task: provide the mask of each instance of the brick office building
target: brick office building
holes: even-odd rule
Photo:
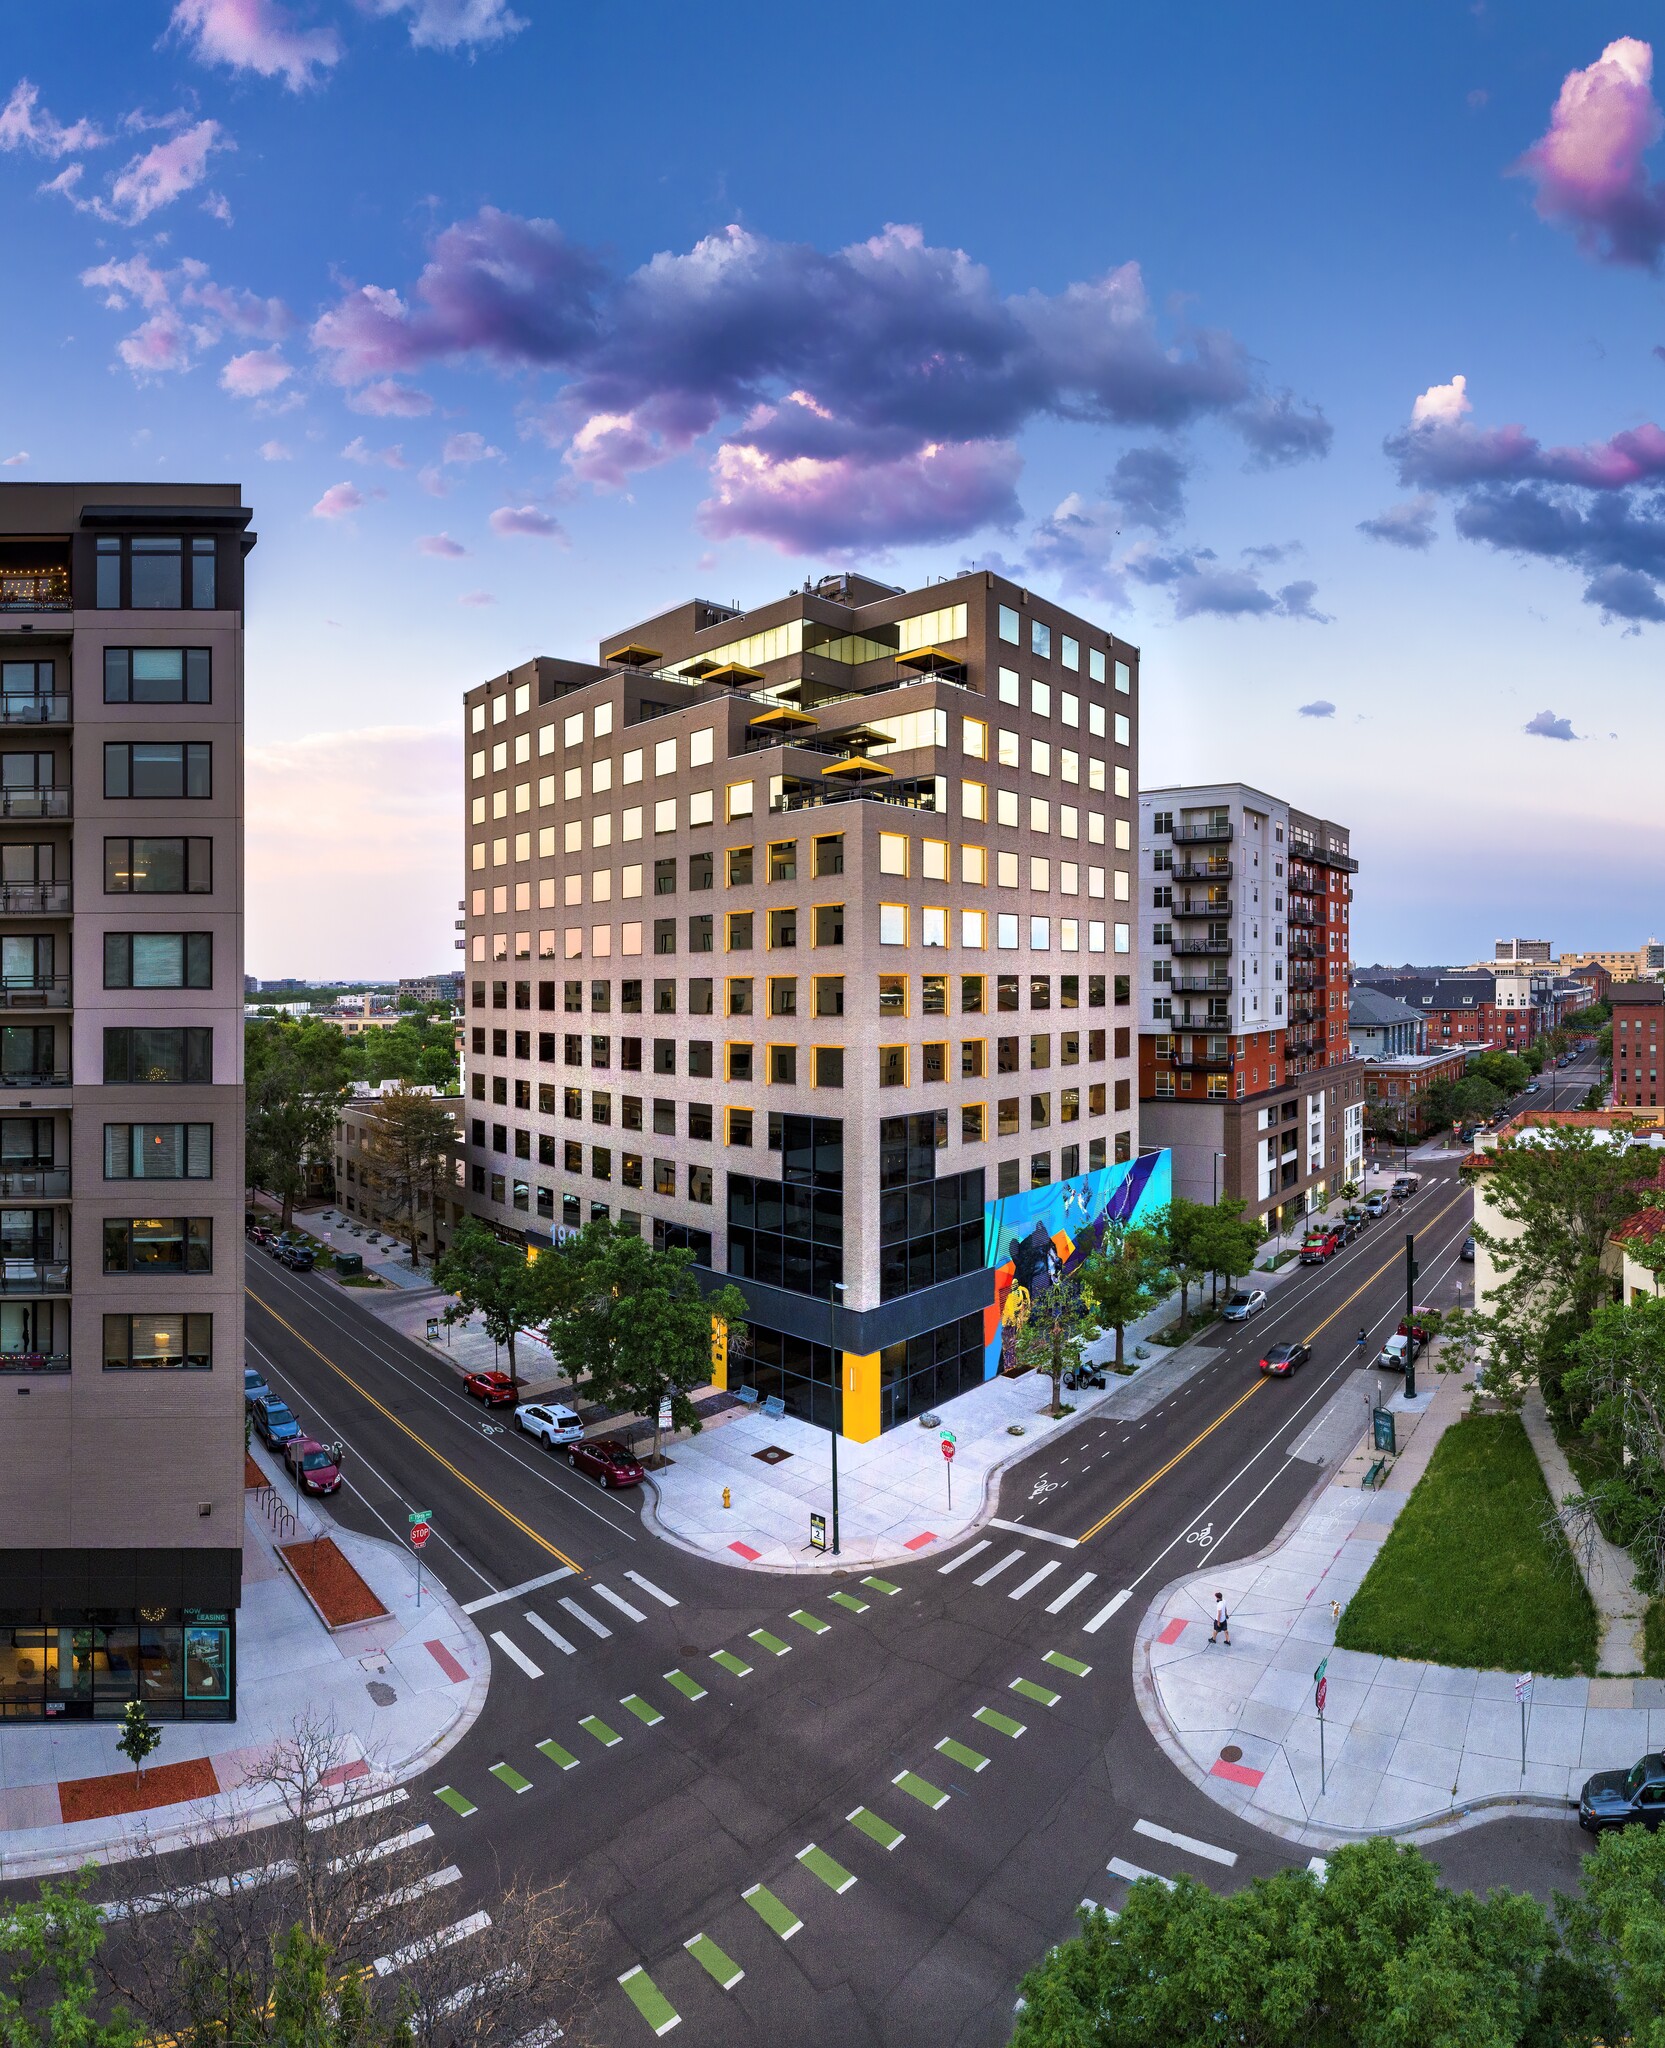
[[[999,1313],[1014,1288],[1040,1285],[1111,1204],[1132,1205],[1167,1172],[1136,1156],[1132,846],[1138,695],[1136,650],[999,577],[977,572],[908,593],[851,573],[751,610],[689,602],[604,641],[598,663],[540,658],[467,692],[465,1099],[470,1210],[533,1246],[598,1217],[624,1220],[739,1285],[749,1300],[750,1354],[736,1372],[804,1417],[864,1439],[982,1380],[998,1358]]]
[[[1613,1105],[1618,1108],[1655,1108],[1660,1104],[1660,1042],[1665,1016],[1665,986],[1652,982],[1614,983],[1610,993],[1613,1040]]]
[[[1139,873],[1141,945],[1140,1085],[1142,1141],[1172,1150],[1175,1191],[1204,1202],[1219,1192],[1245,1201],[1251,1214],[1277,1229],[1363,1170],[1363,1096],[1347,1035],[1353,861],[1346,830],[1239,783],[1141,792]]]

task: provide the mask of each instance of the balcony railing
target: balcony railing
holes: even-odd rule
[[[0,698],[0,724],[15,725],[66,724],[71,723],[71,700],[68,694],[2,694]]]
[[[771,812],[792,812],[856,801],[869,801],[884,805],[934,812],[936,808],[934,789],[923,789],[907,786],[903,788],[832,789],[822,788],[791,796],[783,796],[770,805]]]
[[[14,1009],[69,1008],[71,1001],[71,979],[68,975],[22,977],[0,976],[0,1008]]]
[[[45,1260],[28,1257],[0,1256],[0,1296],[42,1296],[68,1293],[70,1285],[70,1269],[68,1260]]]
[[[1177,1072],[1224,1072],[1230,1070],[1232,1062],[1230,1054],[1193,1053],[1185,1056],[1176,1054],[1169,1063]]]
[[[1231,977],[1211,974],[1207,976],[1174,976],[1168,985],[1176,992],[1184,994],[1202,994],[1231,995],[1234,985]]]
[[[1291,957],[1296,960],[1315,960],[1324,957],[1320,950],[1309,942],[1303,940],[1291,942],[1288,949]]]
[[[1211,823],[1185,826],[1175,826],[1170,835],[1173,844],[1178,845],[1229,843],[1233,837],[1233,828],[1230,823],[1220,824]]]
[[[1321,927],[1325,921],[1322,916],[1303,910],[1297,910],[1292,903],[1288,916],[1288,922],[1294,927]]]
[[[72,891],[69,882],[36,882],[26,883],[0,884],[0,915],[20,915],[31,916],[68,914],[72,907]]]
[[[1199,863],[1175,864],[1169,872],[1175,881],[1219,881],[1230,880],[1233,875],[1233,864],[1229,859]]]
[[[1177,918],[1222,918],[1231,916],[1235,907],[1230,897],[1222,899],[1196,900],[1175,902],[1172,907],[1172,915]]]
[[[0,1374],[11,1375],[67,1374],[70,1370],[70,1359],[68,1353],[12,1352],[0,1352]]]
[[[0,1070],[0,1088],[11,1089],[58,1087],[71,1086],[72,1076],[68,1070],[58,1071]]]
[[[67,611],[72,608],[68,571],[60,566],[30,569],[14,568],[0,569],[0,611]]]
[[[1188,937],[1177,937],[1171,942],[1170,951],[1174,956],[1225,956],[1231,952],[1231,939]]]
[[[44,1199],[66,1199],[70,1193],[70,1169],[66,1167],[0,1169],[0,1198],[11,1199],[29,1198]]]
[[[0,787],[0,818],[23,819],[68,818],[71,813],[71,794],[69,786]]]

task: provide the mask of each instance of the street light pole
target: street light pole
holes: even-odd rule
[[[840,1554],[839,1500],[838,1483],[838,1441],[841,1427],[844,1353],[842,1341],[844,1282],[832,1282],[833,1304],[833,1328],[835,1363],[835,1394],[831,1443],[832,1529],[832,1554]]]

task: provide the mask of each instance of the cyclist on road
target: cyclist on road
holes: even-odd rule
[[[1356,1348],[1361,1354],[1368,1349],[1368,1336],[1366,1328],[1361,1327],[1358,1332],[1356,1343]]]

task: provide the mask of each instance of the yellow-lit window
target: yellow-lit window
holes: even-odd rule
[[[1001,888],[1017,888],[1019,880],[1019,856],[1013,851],[999,851],[997,855],[997,882]]]
[[[927,880],[945,881],[949,879],[949,848],[946,840],[926,839],[921,842],[921,874]]]
[[[961,910],[961,945],[966,948],[981,949],[986,948],[987,914],[980,910]]]
[[[879,944],[889,946],[907,946],[909,942],[908,925],[908,909],[906,905],[881,903],[878,907],[879,915]]]
[[[963,781],[961,786],[962,792],[962,816],[970,820],[987,822],[987,794],[986,785],[972,781]]]
[[[987,877],[987,851],[981,846],[961,844],[961,883],[976,886],[985,886]]]
[[[1048,858],[1039,856],[1030,856],[1030,888],[1035,891],[1046,892],[1050,887],[1050,862]]]
[[[965,716],[962,720],[962,750],[970,757],[981,760],[987,759],[987,726],[985,721]]]
[[[904,834],[881,832],[879,836],[879,871],[885,875],[904,876],[908,875],[908,837]]]

